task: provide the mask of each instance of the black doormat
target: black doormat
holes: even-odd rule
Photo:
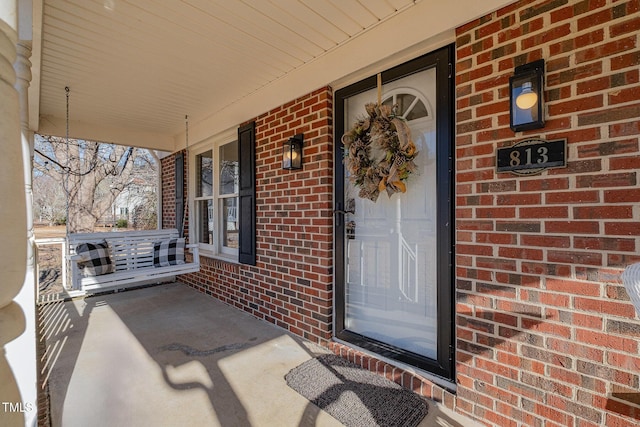
[[[362,368],[336,355],[328,354],[312,359],[291,370],[285,377],[287,383],[290,387],[348,427],[416,427],[428,412],[428,403],[416,394],[385,378]]]

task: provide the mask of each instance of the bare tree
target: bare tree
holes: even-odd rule
[[[133,215],[133,227],[136,229],[153,229],[157,227],[157,205],[158,201],[157,196],[157,192],[146,193],[144,200],[135,208]]]
[[[45,174],[39,171],[35,171],[33,178],[33,210],[35,222],[44,222],[50,225],[57,223],[63,223],[66,218],[66,195],[62,187],[61,183],[48,174]]]
[[[155,170],[156,166],[147,150],[98,142],[37,135],[36,141],[34,165],[35,173],[49,176],[63,188],[66,195],[68,204],[66,220],[69,232],[92,232],[98,221],[109,212],[118,194],[130,186],[137,172],[142,169],[151,169]]]

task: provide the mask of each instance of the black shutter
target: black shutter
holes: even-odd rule
[[[239,185],[239,213],[238,217],[239,223],[239,262],[245,264],[256,265],[256,210],[255,187],[255,122],[239,127],[238,131]]]
[[[176,221],[175,228],[178,229],[180,237],[183,237],[184,227],[184,155],[182,151],[175,156],[175,215]]]

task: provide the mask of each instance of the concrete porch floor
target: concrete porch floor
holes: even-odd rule
[[[271,324],[260,320],[179,283],[172,283],[153,287],[65,302],[46,304],[39,309],[47,351],[42,376],[48,382],[51,426],[66,426],[336,426],[340,423],[287,386],[284,377],[291,369],[328,350],[294,336]],[[429,413],[420,426],[461,427],[475,425],[434,402],[429,402]]]

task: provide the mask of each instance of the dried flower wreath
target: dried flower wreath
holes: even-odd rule
[[[342,141],[344,148],[345,164],[350,175],[350,181],[360,188],[359,197],[368,199],[375,202],[382,191],[386,190],[388,197],[398,192],[406,193],[406,186],[405,182],[412,172],[416,171],[417,167],[413,160],[419,154],[411,137],[410,130],[405,120],[395,114],[395,106],[382,105],[369,102],[365,107],[368,117],[358,120],[350,130],[342,136]]]

